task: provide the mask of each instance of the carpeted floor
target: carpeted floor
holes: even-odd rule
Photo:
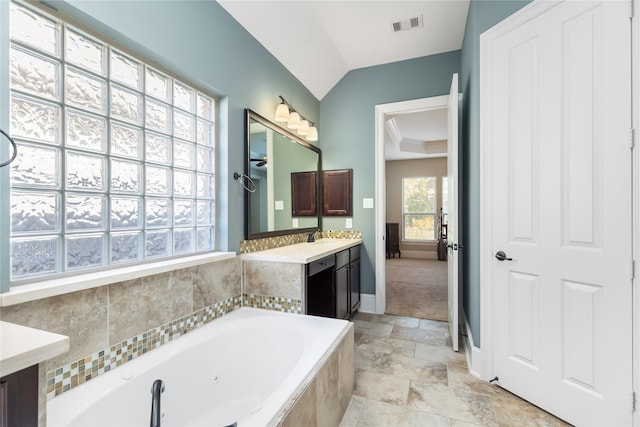
[[[447,273],[447,262],[435,260],[396,258],[386,259],[386,313],[395,315],[434,320],[447,321],[448,296]]]

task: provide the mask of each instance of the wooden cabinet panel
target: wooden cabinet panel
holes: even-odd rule
[[[311,172],[301,172],[291,173],[291,186],[292,216],[294,217],[307,216],[317,216],[317,205],[316,182],[317,172],[313,171]]]
[[[353,315],[360,306],[360,297],[361,293],[360,288],[360,260],[358,256],[358,259],[354,259],[350,265],[350,315]]]
[[[352,216],[352,169],[345,169],[343,170],[337,170],[323,171],[323,216]]]
[[[349,266],[343,267],[335,271],[336,291],[336,317],[340,319],[348,318],[350,313],[349,300]]]

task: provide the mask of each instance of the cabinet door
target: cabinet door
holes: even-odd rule
[[[305,216],[317,216],[316,178],[317,172],[312,171],[310,172],[301,172],[291,173],[291,186],[292,216],[294,217]]]
[[[323,215],[328,216],[352,216],[352,169],[346,169],[344,170],[337,170],[323,171]]]
[[[350,275],[350,313],[352,314],[359,308],[360,304],[360,296],[361,292],[360,287],[360,259],[356,259],[351,262],[349,271]]]
[[[349,273],[350,271],[348,267],[344,267],[335,271],[336,297],[336,318],[343,319],[349,317],[350,310],[349,303]]]

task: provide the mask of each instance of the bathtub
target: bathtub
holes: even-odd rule
[[[347,321],[300,315],[250,308],[240,308],[177,339],[50,400],[47,404],[47,427],[146,426],[150,424],[151,402],[151,388],[154,381],[161,378],[166,388],[161,397],[162,427],[211,426],[226,426],[237,422],[239,427],[279,425],[294,401],[310,383],[321,367],[352,327]]]

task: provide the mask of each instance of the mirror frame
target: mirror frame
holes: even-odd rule
[[[315,152],[318,156],[316,187],[316,195],[317,219],[318,223],[317,227],[285,229],[255,233],[251,233],[250,221],[251,215],[251,192],[244,190],[245,212],[244,217],[245,239],[249,240],[293,234],[307,233],[323,229],[322,228],[322,154],[320,148],[304,140],[298,136],[284,128],[279,126],[257,113],[247,108],[245,112],[245,172],[246,176],[250,176],[250,166],[251,148],[250,150],[251,121],[253,120],[278,133],[290,139],[303,147]]]

